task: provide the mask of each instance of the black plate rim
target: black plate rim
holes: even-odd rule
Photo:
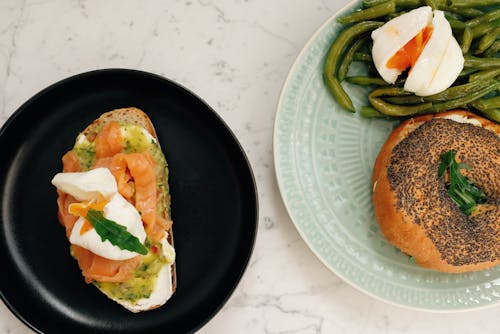
[[[222,118],[205,100],[183,85],[161,75],[141,70],[125,68],[103,68],[75,74],[57,81],[42,89],[19,106],[6,120],[0,128],[0,137],[23,112],[40,98],[46,94],[54,90],[71,82],[76,81],[91,76],[110,73],[119,74],[129,74],[145,76],[158,80],[167,82],[203,104],[223,126],[223,127],[238,149],[245,164],[252,187],[252,192],[255,205],[255,218],[253,232],[251,239],[251,246],[248,250],[240,271],[233,285],[228,291],[228,293],[217,307],[200,322],[196,327],[192,328],[192,333],[200,329],[205,325],[222,309],[239,285],[243,276],[246,271],[255,247],[256,238],[258,233],[259,209],[258,189],[252,167],[247,155],[237,137],[228,125]],[[9,311],[27,327],[37,333],[42,334],[46,334],[46,332],[36,327],[18,311],[12,303],[4,295],[2,286],[0,286],[0,298]]]

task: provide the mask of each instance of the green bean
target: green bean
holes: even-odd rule
[[[500,97],[496,96],[498,97],[483,99],[478,99],[469,105],[476,109],[480,112],[486,117],[496,122],[500,123]]]
[[[390,96],[394,97],[399,96],[409,96],[414,94],[408,91],[407,91],[402,88],[398,87],[386,87],[382,88],[379,88],[375,90],[370,94],[374,97]]]
[[[337,71],[337,67],[342,52],[352,40],[365,33],[379,27],[384,23],[373,21],[363,21],[365,22],[358,23],[348,28],[341,32],[331,46],[329,50],[324,64],[323,75],[327,86],[334,97],[342,107],[352,112],[356,112],[351,100],[341,85],[336,75]]]
[[[500,4],[500,0],[451,0],[451,6],[456,7],[464,8],[475,7],[481,7],[498,5]]]
[[[469,50],[472,42],[473,36],[471,28],[470,28],[466,26],[462,34],[462,38],[460,46],[463,54],[466,54]]]
[[[433,10],[439,9],[438,8],[435,2],[433,1],[435,0],[426,0],[424,1],[426,6],[430,6],[432,9]]]
[[[353,61],[371,62],[373,62],[372,56],[370,54],[359,52],[355,52],[353,56]]]
[[[440,8],[443,10],[454,13],[466,18],[473,18],[484,15],[484,12],[476,8],[459,8],[447,6]]]
[[[409,94],[401,88],[390,87],[388,88],[379,88],[374,90],[368,97],[371,105],[377,110],[382,113],[387,115],[394,116],[406,116],[411,115],[428,110],[432,107],[432,103],[425,103],[416,105],[408,106],[394,105],[386,102],[380,97],[385,96],[403,96]]]
[[[479,41],[478,46],[474,54],[479,54],[483,53],[495,42],[497,38],[500,34],[500,27],[498,27],[485,34]]]
[[[353,44],[346,52],[338,70],[338,77],[339,81],[343,81],[345,78],[348,72],[350,65],[353,61],[354,55],[358,50],[360,48],[368,41],[368,36],[365,36],[360,38],[355,42]]]
[[[424,97],[420,96],[412,95],[408,95],[410,96],[397,96],[384,98],[386,101],[392,104],[403,105],[413,105],[418,104],[425,103]]]
[[[492,109],[482,110],[481,113],[487,118],[498,123],[500,123],[500,108],[495,108],[497,109]]]
[[[347,77],[346,80],[350,83],[364,86],[371,85],[387,86],[389,84],[379,77],[358,76],[350,76],[352,77]]]
[[[370,102],[373,107],[380,112],[386,115],[391,116],[409,116],[417,114],[422,113],[428,110],[432,107],[432,103],[425,103],[416,105],[408,106],[394,105],[386,102],[379,98],[369,97]]]
[[[367,8],[372,7],[383,3],[387,0],[363,0],[362,5],[363,8]]]
[[[327,83],[329,90],[341,107],[348,110],[348,111],[355,112],[354,105],[353,107],[352,101],[345,91],[336,77],[331,76],[325,79]]]
[[[465,56],[464,68],[473,68],[482,70],[485,69],[490,69],[496,67],[500,67],[500,59],[498,58],[482,58],[470,56]]]
[[[446,16],[446,18],[448,21],[452,29],[460,30],[465,29],[466,26],[465,23],[455,18],[448,16]]]
[[[465,96],[460,98],[439,103],[433,104],[429,111],[434,112],[438,112],[453,109],[464,106],[484,96],[497,89],[500,82],[496,80],[496,82],[487,87]]]
[[[399,8],[417,8],[421,6],[430,5],[430,2],[425,0],[419,0],[421,1],[413,0],[396,0],[396,6]],[[438,9],[445,7],[447,3],[447,0],[432,0],[437,10]]]
[[[489,109],[499,109],[500,107],[500,96],[494,96],[496,97],[481,99],[475,101],[471,104],[473,107],[481,111],[483,111]]]
[[[443,9],[447,7],[449,1],[447,0],[433,0],[433,1],[435,4],[437,9],[443,10]]]
[[[496,40],[484,53],[483,56],[486,57],[495,57],[496,55],[500,50],[500,41]]]
[[[495,20],[497,21],[489,22],[484,22],[475,26],[475,27],[470,28],[472,29],[473,38],[477,38],[482,36],[492,30],[500,26],[500,20]]]
[[[387,101],[396,104],[415,104],[429,102],[442,102],[462,98],[485,88],[490,86],[496,82],[496,80],[489,79],[491,80],[477,81],[473,82],[456,86],[452,86],[441,92],[431,95],[423,97],[414,95],[406,96],[399,96],[388,98],[386,98]]]
[[[406,7],[404,8],[411,7],[418,7],[424,4],[424,1],[418,0],[396,0],[396,6],[399,7]],[[363,3],[363,7],[366,8],[371,7],[382,4],[383,3],[387,1],[388,0],[364,0]]]
[[[387,115],[380,112],[374,108],[369,106],[362,106],[360,109],[360,115],[365,118],[385,118],[389,117]]]
[[[480,16],[484,14],[484,12],[476,8],[460,8],[460,10],[459,12],[463,17],[472,18]],[[453,7],[450,7],[451,10],[453,10]]]
[[[374,19],[392,13],[396,12],[396,6],[394,0],[390,0],[366,9],[358,11],[356,11],[349,15],[341,17],[337,19],[338,22],[344,24],[348,23],[352,23]]]
[[[491,11],[481,16],[477,17],[474,18],[465,22],[465,24],[471,28],[483,23],[487,23],[492,22],[500,18],[500,9],[496,9],[496,10]]]
[[[375,6],[383,3],[388,0],[364,0],[362,3],[362,7],[365,8],[367,8]]]
[[[340,83],[343,79],[350,83],[362,86],[378,85],[367,97],[371,106],[362,106],[359,111],[362,117],[374,118],[392,116],[409,116],[417,114],[432,113],[459,107],[465,108],[470,107],[484,113],[486,117],[500,121],[499,97],[495,96],[500,92],[500,59],[496,56],[500,49],[500,41],[496,39],[500,34],[500,0],[363,0],[363,8],[336,20],[344,24],[355,23],[340,33],[328,52],[324,65],[323,72],[326,85],[340,106],[350,111],[355,112],[352,101]],[[460,44],[465,60],[464,67],[456,83],[442,92],[424,97],[418,96],[406,91],[400,86],[389,85],[376,73],[359,75],[347,77],[350,65],[354,61],[366,62],[367,65],[373,67],[373,60],[371,54],[361,50],[368,37],[356,40],[360,35],[365,34],[381,26],[383,22],[365,21],[377,18],[385,21],[402,14],[401,9],[410,10],[425,5],[446,11],[446,16],[455,36],[459,35]],[[397,81],[404,84],[404,77]],[[495,97],[485,98],[492,95]]]
[[[463,69],[460,73],[458,77],[458,78],[462,78],[468,76],[469,76],[474,73],[478,71],[477,70],[473,68],[465,68],[467,69]]]
[[[492,85],[498,82],[494,79],[489,80],[481,81],[476,81],[460,85],[450,87],[443,91],[439,93],[424,97],[424,102],[443,102],[456,99],[463,98],[474,93]]]
[[[387,21],[391,20],[408,12],[406,11],[397,11],[394,13],[388,14],[386,17]]]
[[[483,81],[494,78],[500,75],[500,68],[497,68],[489,70],[485,70],[474,73],[469,76],[469,82],[478,81]]]

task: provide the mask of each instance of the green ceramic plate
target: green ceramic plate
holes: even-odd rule
[[[278,107],[274,133],[274,155],[278,184],[288,212],[302,237],[316,255],[335,273],[349,283],[370,295],[391,303],[413,308],[437,311],[455,311],[475,309],[500,303],[500,266],[486,271],[464,274],[445,274],[421,268],[411,262],[408,257],[387,242],[379,230],[373,214],[370,184],[372,167],[379,150],[395,123],[385,120],[364,119],[355,114],[340,109],[323,84],[322,69],[324,58],[332,41],[339,32],[340,26],[334,19],[359,7],[357,1],[350,4],[323,24],[303,49],[291,70],[284,86]],[[366,104],[366,91],[352,86],[345,86],[357,107]]]

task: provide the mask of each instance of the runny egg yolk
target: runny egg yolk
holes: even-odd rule
[[[433,28],[428,26],[422,30],[399,50],[388,60],[386,64],[387,68],[396,69],[403,71],[409,67],[413,67],[413,66],[417,61],[432,33]]]
[[[68,209],[69,213],[75,216],[84,218],[84,222],[80,230],[80,235],[82,235],[93,228],[89,221],[86,218],[88,211],[91,209],[98,211],[103,211],[105,206],[109,202],[104,200],[105,201],[99,201],[97,202],[91,201],[79,203],[74,203],[70,204]]]

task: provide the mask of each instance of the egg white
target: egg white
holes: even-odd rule
[[[410,11],[395,18],[389,21],[382,26],[372,32],[371,36],[373,40],[372,55],[373,61],[378,72],[385,81],[392,84],[397,80],[397,78],[402,72],[401,70],[388,68],[387,63],[392,57],[396,53],[422,30],[432,22],[432,9],[428,6],[424,6]]]
[[[438,93],[451,86],[456,79],[463,68],[464,60],[460,47],[453,36],[451,28],[442,11],[435,10],[432,22],[433,32],[417,61],[410,72],[403,88],[420,96],[426,96]]]
[[[98,235],[95,229],[91,229],[83,234],[79,234],[84,223],[84,219],[80,217],[75,224],[70,235],[70,242],[89,250],[95,254],[111,260],[125,260],[130,259],[138,255],[138,253],[121,249],[117,246],[113,245],[109,240],[102,241],[101,237]],[[146,233],[143,226],[141,218],[134,206],[127,201],[117,192],[104,207],[104,217],[114,221],[125,227],[129,233],[138,238],[141,243],[145,243]]]
[[[59,173],[54,176],[52,183],[60,190],[74,197],[80,201],[86,201],[107,199],[108,203],[104,206],[103,213],[104,217],[126,227],[127,231],[139,239],[142,244],[146,238],[146,233],[139,213],[136,208],[118,193],[116,182],[115,178],[107,168],[97,168],[89,171],[73,173]],[[84,223],[84,219],[80,217],[76,222],[71,232],[69,240],[71,243],[82,247],[89,250],[98,255],[111,260],[124,260],[132,258],[138,255],[138,253],[121,249],[117,246],[111,244],[109,240],[103,241],[93,228],[81,235],[79,234]]]
[[[74,197],[79,201],[89,201],[98,198],[108,198],[117,192],[117,186],[114,177],[107,168],[97,168],[92,170],[84,172],[71,172],[59,173],[54,176],[52,180],[52,184],[62,191]]]
[[[373,61],[381,77],[387,82],[393,84],[402,71],[397,69],[391,69],[387,67],[387,62],[408,42],[427,26],[432,27],[432,33],[423,50],[406,78],[404,89],[420,96],[426,96],[438,93],[450,87],[457,78],[463,68],[464,60],[460,47],[453,35],[450,24],[444,16],[444,12],[437,10],[433,11],[428,5],[413,10],[391,20],[376,30],[372,32],[373,45],[372,52]]]

